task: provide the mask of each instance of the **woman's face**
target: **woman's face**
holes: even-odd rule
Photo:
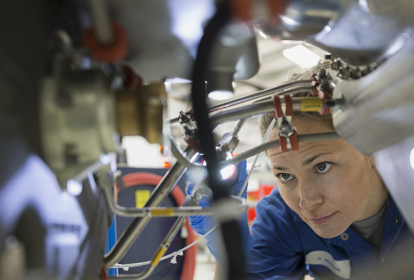
[[[324,238],[331,238],[339,235],[345,231],[353,222],[362,220],[377,214],[386,201],[387,191],[374,166],[373,159],[361,153],[342,139],[313,142],[301,142],[299,151],[290,151],[286,153],[281,153],[278,147],[268,151],[273,173],[278,178],[280,194],[288,206],[294,211],[320,236]],[[303,134],[329,131],[330,129],[314,121],[306,121],[300,120],[293,123],[299,134]],[[276,128],[270,136],[269,141],[277,138],[278,132]]]

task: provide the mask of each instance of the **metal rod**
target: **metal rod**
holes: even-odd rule
[[[182,227],[187,217],[179,217],[174,224],[163,241],[154,255],[152,259],[150,264],[145,268],[145,270],[138,274],[121,275],[117,276],[110,277],[107,279],[117,279],[122,278],[120,279],[137,280],[142,280],[146,278],[151,275],[151,274],[157,266],[161,258],[165,253],[168,249],[170,245],[173,241],[179,231]]]
[[[192,163],[183,153],[180,149],[176,144],[174,140],[175,139],[170,138],[171,142],[171,149],[172,153],[180,164],[181,164],[187,168],[191,168],[192,170],[196,169],[200,169],[204,170],[207,168],[204,166]]]
[[[247,120],[246,118],[242,119],[241,119],[237,124],[232,133],[233,135],[237,135],[240,131],[243,126]]]
[[[110,196],[111,190],[105,188],[105,195],[108,202],[110,208],[113,213],[119,216],[126,217],[169,217],[201,215],[203,216],[212,215],[216,213],[215,209],[212,207],[208,208],[196,207],[152,207],[134,208],[124,207],[114,203],[113,197]]]
[[[269,100],[264,102],[252,104],[236,108],[227,110],[216,114],[211,117],[211,125],[213,130],[220,124],[226,122],[243,118],[245,118],[256,115],[265,114],[273,111],[274,109],[273,105],[273,101],[269,99]]]
[[[199,207],[194,203],[188,204],[184,204],[180,207],[148,207],[136,208],[124,207],[116,204],[112,194],[113,188],[112,190],[113,185],[107,183],[104,185],[98,184],[103,188],[106,200],[107,200],[110,210],[115,214],[119,216],[126,217],[170,217],[187,216],[202,215],[200,216],[217,215],[219,211],[214,207],[202,208],[204,207]],[[246,207],[244,201],[240,201],[240,210],[242,210]],[[188,195],[187,198],[191,198]]]
[[[223,168],[227,166],[236,164],[248,158],[267,150],[271,148],[278,147],[279,143],[278,139],[273,140],[242,153],[228,160],[220,162],[220,167]],[[301,142],[329,140],[341,138],[336,132],[325,132],[323,133],[314,133],[310,134],[298,135],[298,141]]]
[[[179,162],[187,168],[191,167],[192,170],[199,168],[205,170],[205,166],[195,164],[190,162],[190,160],[183,155],[183,153],[177,145],[172,137],[170,137],[172,154],[174,155],[178,162]],[[232,133],[235,135],[237,135],[247,120],[248,119],[244,118],[239,121],[234,129]]]
[[[313,89],[312,88],[311,86],[301,86],[303,87],[298,87],[290,89],[284,91],[279,94],[275,94],[272,96],[277,95],[283,95],[288,94],[292,95],[304,92],[309,92]],[[263,102],[268,100],[269,96],[267,96],[267,97],[255,100],[253,103],[256,103]],[[293,100],[296,98],[292,98]]]
[[[105,266],[107,268],[111,267],[123,257],[136,239],[151,219],[150,217],[145,217],[141,218],[135,218],[121,236],[117,242],[108,254],[106,254],[104,258]],[[178,163],[176,163],[168,172],[163,178],[161,182],[157,186],[151,195],[144,207],[154,207],[159,206],[168,194],[171,189],[176,183],[180,178],[185,171],[186,167]],[[189,146],[185,151],[190,157],[196,153]]]
[[[279,95],[288,93],[288,89],[291,90],[295,90],[292,87],[300,86],[301,87],[301,92],[305,91],[312,88],[310,85],[311,80],[298,80],[269,89],[257,92],[253,94],[248,95],[233,99],[216,105],[209,107],[209,111],[212,112],[216,111],[236,105],[259,98],[277,94]],[[304,91],[302,88],[306,88]]]
[[[109,279],[115,279],[119,278],[131,280],[142,280],[146,278],[151,274],[158,264],[161,258],[165,253],[183,225],[187,217],[179,217],[175,222],[166,236],[159,247],[152,259],[150,265],[147,266],[144,271],[138,274],[122,275],[113,277],[109,277]],[[195,198],[197,197],[192,197],[191,199],[187,199],[183,202],[182,207],[192,206],[198,206],[200,201]]]
[[[106,0],[89,0],[90,7],[93,20],[93,26],[96,39],[100,45],[104,47],[112,44],[114,40],[113,33],[107,11]]]
[[[221,110],[236,105],[259,98],[267,97],[271,95],[277,95],[292,94],[304,92],[313,90],[310,84],[310,80],[300,80],[289,83],[273,88],[258,92],[221,103],[208,108],[209,112],[213,112]],[[169,120],[170,124],[179,122],[179,118],[174,118]]]

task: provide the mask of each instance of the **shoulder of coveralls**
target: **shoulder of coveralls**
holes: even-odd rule
[[[279,188],[275,187],[271,194],[265,197],[257,204],[256,211],[257,216],[253,223],[252,230],[252,237],[256,240],[258,234],[261,238],[277,239],[285,245],[297,252],[302,251],[303,250],[300,239],[296,222],[302,222],[299,216],[292,210],[289,207],[284,201],[279,192]]]
[[[258,203],[256,208],[256,212],[263,212],[261,211],[267,212],[271,211],[278,215],[281,218],[286,221],[293,220],[297,220],[302,221],[302,219],[292,210],[290,208],[284,201],[280,194],[278,187],[275,187],[269,195],[265,197],[259,202]]]

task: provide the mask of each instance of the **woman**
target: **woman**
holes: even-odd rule
[[[246,239],[247,269],[248,279],[303,279],[307,274],[319,279],[366,279],[380,275],[400,273],[401,263],[395,256],[402,256],[413,243],[413,237],[386,188],[376,169],[374,159],[358,151],[342,139],[313,142],[302,142],[299,150],[281,153],[278,147],[268,150],[268,154],[274,175],[278,181],[278,187],[258,204],[256,211],[257,215],[251,230],[251,235],[245,234]],[[296,113],[293,117],[293,125],[300,134],[334,131],[331,116],[321,116],[316,113]],[[204,233],[211,228],[206,220],[191,218],[190,222],[197,232]],[[261,131],[263,136],[272,119],[273,115],[267,115],[261,118]],[[217,245],[213,236],[206,239],[210,251],[217,256]],[[277,139],[279,130],[274,127],[268,141]],[[243,226],[246,230],[247,224],[244,218]]]

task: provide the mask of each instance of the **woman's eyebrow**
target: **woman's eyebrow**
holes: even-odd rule
[[[288,169],[284,167],[275,166],[272,168],[280,171],[284,171],[288,170]]]
[[[319,157],[324,155],[331,154],[329,153],[320,153],[322,154],[318,154],[306,160],[302,163],[304,167],[305,166],[310,164]]]

